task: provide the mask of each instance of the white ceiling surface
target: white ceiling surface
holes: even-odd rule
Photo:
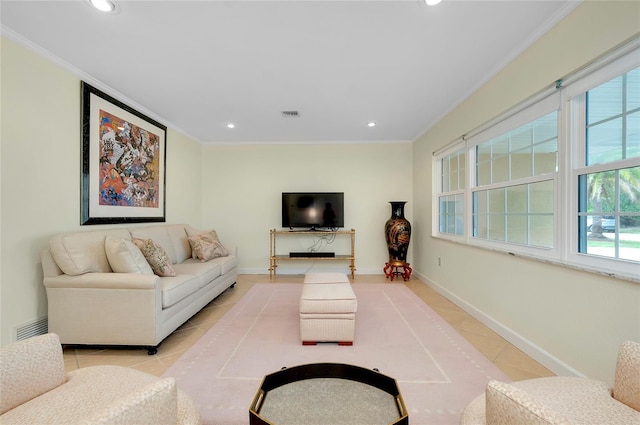
[[[295,142],[413,141],[579,4],[574,0],[553,1],[537,0],[483,1],[446,0],[432,8],[417,0],[375,1],[118,1],[118,14],[102,14],[83,1],[0,1],[0,15],[3,35],[35,48],[91,84],[173,128],[203,143]],[[280,111],[299,110],[299,118],[283,118]],[[227,121],[237,124],[235,130],[226,128]],[[370,129],[367,122],[375,121],[378,125]]]

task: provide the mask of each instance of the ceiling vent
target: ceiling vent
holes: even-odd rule
[[[292,110],[290,111],[283,111],[281,112],[283,117],[286,118],[296,118],[300,115],[298,111]]]

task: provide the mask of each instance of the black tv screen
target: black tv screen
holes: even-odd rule
[[[282,192],[282,227],[294,228],[325,229],[332,229],[344,227],[344,193],[340,192]]]

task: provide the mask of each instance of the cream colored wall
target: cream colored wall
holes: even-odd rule
[[[1,128],[0,132],[2,151],[0,167],[1,196],[0,233],[1,237],[0,280],[0,344],[4,345],[12,340],[14,327],[47,315],[46,296],[43,286],[39,255],[51,235],[65,231],[93,230],[97,226],[80,226],[80,166],[81,162],[80,79],[37,54],[3,37],[1,41]],[[202,183],[199,178],[200,156],[200,145],[172,130],[168,130],[167,161],[167,221],[200,224]]]
[[[203,225],[218,228],[222,240],[233,240],[240,246],[239,265],[241,273],[268,274],[269,258],[269,229],[281,227],[281,192],[312,191],[345,192],[345,228],[354,228],[356,232],[356,261],[357,273],[380,273],[388,256],[384,236],[384,224],[391,214],[390,200],[406,200],[409,211],[405,216],[411,221],[412,189],[411,144],[330,144],[230,145],[204,146],[202,158],[203,192]],[[318,262],[312,263],[281,263],[278,272],[284,274],[326,268],[346,271],[346,263]],[[289,246],[282,245],[283,254],[293,250],[304,251],[313,241],[309,238],[299,238]],[[341,249],[328,247],[324,250],[340,253]]]
[[[616,356],[620,342],[625,339],[640,341],[640,284],[501,254],[435,239],[431,235],[432,205],[430,196],[421,196],[423,186],[432,186],[432,152],[580,67],[638,33],[640,18],[640,2],[586,1],[453,111],[448,114],[414,143],[414,221],[419,223],[422,230],[414,240],[414,264],[417,271],[424,279],[529,353],[560,373],[576,373],[612,382]]]

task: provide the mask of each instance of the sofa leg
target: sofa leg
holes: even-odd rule
[[[231,287],[229,288],[234,288],[236,284],[236,282],[235,282],[229,286]]]
[[[153,355],[157,354],[158,349],[158,345],[154,346],[147,347],[148,353],[148,355]]]

